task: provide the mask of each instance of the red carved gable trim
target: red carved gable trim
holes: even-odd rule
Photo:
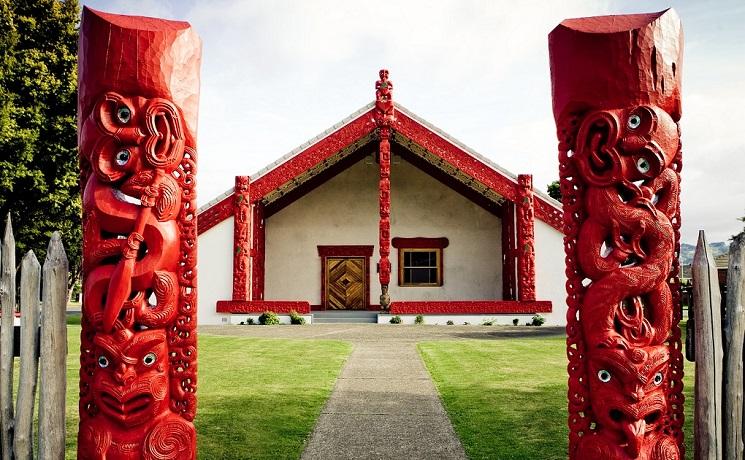
[[[399,110],[391,127],[392,131],[398,132],[418,145],[482,183],[506,199],[513,202],[518,198],[516,180],[495,169],[459,146],[453,143],[429,127]],[[262,176],[258,177],[252,184],[252,202],[260,200],[269,193],[311,168],[331,157],[344,148],[372,132],[376,127],[373,108],[287,160]],[[203,233],[232,215],[233,193],[199,214],[198,233]],[[540,195],[535,194],[535,216],[563,233],[562,209]]]
[[[440,248],[438,249],[446,248],[449,244],[448,238],[444,237],[436,238],[418,237],[410,238],[396,237],[392,239],[392,244],[394,248],[433,248],[431,249]]]
[[[197,222],[198,234],[201,234],[215,226],[234,214],[234,194],[231,194],[211,207],[201,212],[197,217]]]

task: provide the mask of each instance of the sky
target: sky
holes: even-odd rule
[[[532,173],[535,185],[541,189],[558,178],[557,143],[552,113],[547,34],[565,18],[659,11],[673,6],[681,18],[686,39],[683,66],[683,132],[682,241],[695,244],[698,230],[705,229],[710,242],[725,241],[744,228],[737,218],[745,215],[745,6],[744,0],[696,1],[565,0],[561,1],[431,0],[390,1],[326,0],[301,1],[227,0],[82,0],[83,4],[102,11],[185,20],[191,23],[203,40],[198,146],[198,204],[203,205],[234,185],[234,176],[252,174],[373,100],[378,69],[387,67],[394,85],[394,100],[513,173]]]

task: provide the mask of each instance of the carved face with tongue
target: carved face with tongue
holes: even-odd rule
[[[612,436],[617,443],[625,446],[626,454],[631,458],[650,458],[645,454],[660,434],[663,427],[661,423],[667,410],[665,388],[670,385],[668,374],[669,351],[665,345],[629,349],[615,348],[598,348],[589,352],[588,371],[592,408],[597,424],[597,434],[601,436]]]
[[[110,334],[99,334],[93,339],[96,347],[97,364],[92,380],[93,397],[98,409],[126,427],[131,427],[150,421],[168,410],[167,350],[165,332],[161,330],[148,330],[137,332],[124,329]]]

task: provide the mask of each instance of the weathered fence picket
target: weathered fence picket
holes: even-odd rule
[[[733,238],[729,251],[729,262],[727,280],[726,312],[724,326],[724,346],[725,354],[723,376],[723,421],[724,443],[724,458],[735,460],[742,460],[744,447],[743,440],[743,341],[745,337],[745,274],[742,269],[745,264],[745,232]]]
[[[24,256],[21,265],[20,294],[20,343],[19,384],[14,418],[13,401],[13,377],[16,304],[16,286],[15,244],[9,216],[0,250],[0,374],[0,458],[10,460],[32,459],[34,448],[33,425],[35,400],[38,376],[40,370],[38,459],[63,459],[65,454],[65,406],[67,341],[66,318],[68,263],[59,233],[55,232],[50,241],[43,269],[43,303],[40,299],[42,280],[42,270],[35,255],[30,251]]]
[[[40,301],[41,267],[33,251],[29,251],[22,259],[21,268],[21,286],[20,290],[21,320],[21,338],[19,383],[16,407],[14,442],[15,459],[33,458],[33,439],[32,435],[33,413],[38,371],[38,340],[40,320]]]
[[[0,444],[2,451],[2,458],[7,459],[12,458],[13,423],[13,358],[16,281],[15,241],[12,230],[10,216],[8,216],[3,239],[2,250],[2,267],[0,283],[0,297],[2,321],[0,321],[0,423],[2,427],[0,434]]]
[[[44,460],[64,457],[65,441],[65,404],[67,340],[66,325],[67,283],[69,270],[67,258],[64,251],[59,233],[55,231],[48,246],[46,259],[43,266],[43,297],[40,357],[41,379],[39,417],[39,458]]]
[[[692,265],[693,283],[693,303],[695,322],[695,360],[696,366],[695,379],[694,440],[695,459],[722,460],[722,445],[721,385],[723,356],[721,326],[721,296],[716,268],[713,257],[706,241],[705,233],[701,230]]]

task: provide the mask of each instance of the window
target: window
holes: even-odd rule
[[[442,286],[442,248],[399,248],[399,286]]]

